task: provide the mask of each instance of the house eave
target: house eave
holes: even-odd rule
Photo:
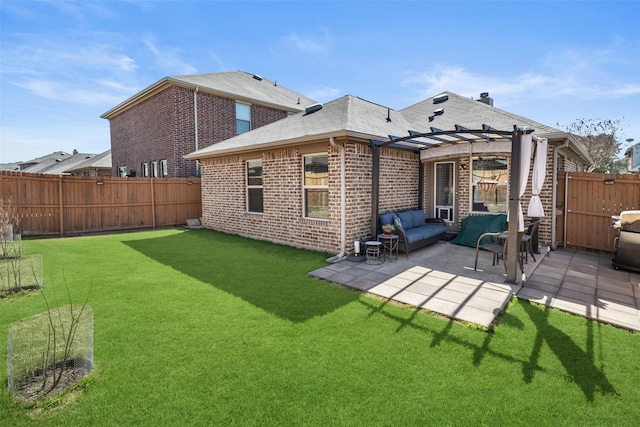
[[[297,145],[303,145],[317,142],[320,140],[329,140],[330,137],[337,138],[346,137],[366,141],[381,137],[359,132],[344,130],[343,131],[331,132],[303,136],[286,140],[272,141],[264,143],[253,144],[240,147],[234,147],[219,149],[212,151],[206,151],[206,148],[183,156],[184,159],[191,160],[202,160],[212,158],[258,151],[265,151],[284,148],[288,148]]]

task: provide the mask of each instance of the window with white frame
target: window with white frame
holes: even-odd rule
[[[250,160],[246,162],[247,203],[247,211],[254,213],[263,213],[263,189],[262,166],[262,159],[257,160]]]
[[[471,184],[472,204],[472,211],[477,212],[507,213],[508,181],[508,161],[507,157],[497,156],[484,156],[482,157],[473,157],[472,162],[472,180]]]
[[[151,164],[150,176],[153,177],[158,177],[158,162],[156,161],[152,161]]]
[[[166,159],[160,161],[160,176],[163,177],[167,177],[168,175],[168,163]]]
[[[315,154],[309,155],[303,157],[303,171],[304,217],[320,219],[329,219],[328,188],[328,154]]]
[[[141,163],[141,176],[144,177],[148,177],[149,175],[149,166],[148,162],[145,162]]]
[[[251,107],[250,105],[237,102],[236,105],[236,133],[241,134],[247,132],[251,130]]]
[[[121,177],[125,177],[127,174],[127,166],[119,166],[118,169],[118,176]]]

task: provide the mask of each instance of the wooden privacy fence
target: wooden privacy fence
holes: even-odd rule
[[[583,173],[572,172],[567,174],[561,171],[558,179],[559,195],[558,202],[562,203],[566,183],[566,243],[567,247],[609,252],[615,252],[614,242],[617,232],[611,227],[613,215],[619,215],[622,210],[640,210],[640,176],[632,174],[619,175],[615,174]],[[559,216],[558,221],[563,221]]]
[[[63,235],[96,232],[121,230],[185,224],[187,219],[201,217],[201,183],[199,178],[133,178],[60,176],[11,172],[0,172],[0,197],[6,201],[10,198],[12,205],[16,207],[20,219],[17,232],[26,235]]]

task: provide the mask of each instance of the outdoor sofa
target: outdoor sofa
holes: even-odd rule
[[[407,257],[410,251],[426,246],[443,239],[446,235],[446,226],[444,220],[437,218],[426,218],[424,211],[419,210],[409,210],[394,212],[389,212],[378,215],[378,229],[380,233],[382,225],[393,224],[395,228],[394,233],[399,236],[399,250],[404,251]]]

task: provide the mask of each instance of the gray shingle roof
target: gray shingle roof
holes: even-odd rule
[[[486,104],[482,102],[461,96],[451,92],[443,92],[443,93],[427,99],[404,109],[400,111],[408,120],[420,128],[412,129],[422,132],[428,132],[430,127],[434,127],[444,130],[454,130],[454,125],[460,125],[470,129],[480,129],[482,124],[486,124],[501,130],[512,130],[514,125],[533,127],[536,133],[553,133],[562,131],[535,121]],[[434,99],[446,94],[449,98],[443,102],[434,104]],[[445,109],[441,115],[434,115],[434,111],[441,108]],[[433,116],[433,120],[429,121],[429,116]]]
[[[95,156],[94,154],[82,153],[79,153],[62,158],[52,159],[47,159],[37,164],[24,169],[23,172],[60,175],[60,174],[64,174],[67,169],[73,168],[78,164],[85,161],[85,160]]]
[[[112,166],[111,153],[111,149],[104,152],[85,159],[82,161],[74,165],[70,165],[67,169],[64,170],[64,173],[71,173],[85,169],[108,168],[109,170]]]
[[[294,111],[301,111],[309,105],[317,102],[298,93],[288,89],[274,82],[253,74],[240,71],[227,72],[178,76],[170,77],[169,80],[183,82],[192,85],[210,89],[221,94],[225,94],[234,99],[243,99],[249,101],[254,100],[265,104],[281,106]]]
[[[241,71],[226,72],[166,77],[139,92],[101,115],[102,118],[109,118],[132,105],[154,91],[164,87],[169,84],[176,84],[200,89],[233,99],[260,104],[293,112],[301,111],[316,101],[301,94],[293,91],[277,83],[253,74]]]
[[[388,135],[401,132],[404,134],[411,126],[399,112],[354,96],[347,95],[322,105],[322,109],[311,114],[300,113],[207,147],[189,155],[185,158],[195,159],[215,153],[265,148],[273,144],[284,145],[316,140],[323,137],[336,136],[347,136],[360,137],[368,139],[388,139]],[[392,121],[387,121],[388,114]]]
[[[398,111],[349,95],[324,104],[321,110],[307,115],[301,113],[212,145],[186,156],[187,159],[195,159],[235,152],[256,150],[283,145],[300,143],[329,137],[348,136],[377,140],[388,141],[389,135],[408,136],[408,131],[429,132],[431,126],[444,130],[454,130],[454,125],[460,125],[470,129],[481,129],[483,123],[497,129],[511,131],[514,125],[533,127],[538,135],[563,133],[556,129],[477,101],[466,98],[447,91],[448,101],[434,104],[433,97],[402,110]],[[444,108],[444,113],[434,116],[435,109]],[[429,121],[430,115],[435,117]],[[388,116],[392,121],[387,121]]]

